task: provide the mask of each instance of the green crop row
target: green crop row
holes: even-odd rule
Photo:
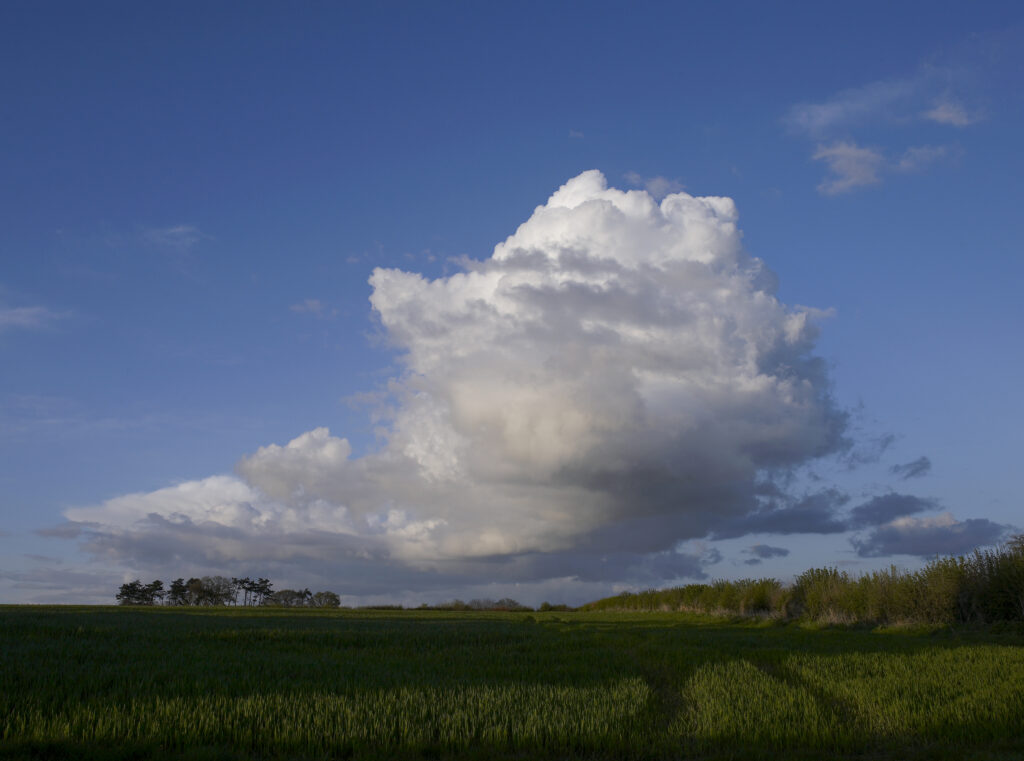
[[[1024,645],[1014,633],[891,630],[815,629],[754,620],[731,624],[682,613],[483,613],[229,609],[0,607],[0,757],[120,757],[138,759],[211,757],[316,759],[325,758],[775,758],[779,757],[960,758],[985,752],[988,758],[1017,758],[1024,750]]]

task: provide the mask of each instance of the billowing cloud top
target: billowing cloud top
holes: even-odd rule
[[[669,194],[658,203],[646,191],[609,189],[602,173],[590,170],[568,181],[484,261],[466,261],[463,272],[434,280],[392,268],[373,271],[371,303],[392,342],[403,352],[405,372],[389,384],[395,402],[386,445],[380,453],[352,459],[349,443],[317,428],[284,446],[270,445],[239,461],[237,476],[207,479],[188,489],[118,498],[95,508],[67,511],[68,519],[91,522],[91,547],[126,554],[172,524],[180,537],[209,529],[255,537],[278,536],[276,555],[297,562],[363,562],[457,574],[487,561],[493,575],[515,578],[581,575],[594,557],[614,551],[628,565],[763,509],[758,483],[766,473],[797,466],[840,448],[846,417],[833,406],[822,361],[813,355],[816,311],[786,308],[774,295],[774,275],[742,249],[735,206],[729,198]],[[183,539],[179,554],[201,552],[204,562],[231,561],[219,543]],[[215,499],[194,496],[205,489],[216,490]]]

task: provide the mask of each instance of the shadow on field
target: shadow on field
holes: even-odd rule
[[[922,633],[716,622],[675,614],[483,613],[0,607],[0,758],[163,758],[769,758],[786,757],[1012,758],[1024,751],[1024,641],[1019,635],[944,631]]]

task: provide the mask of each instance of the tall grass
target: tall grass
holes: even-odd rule
[[[1003,546],[966,555],[935,558],[918,571],[902,570],[896,567],[855,576],[834,568],[812,568],[799,575],[790,586],[769,578],[714,582],[632,594],[628,593],[586,604],[582,610],[686,611],[734,615],[760,615],[786,619],[800,618],[843,623],[910,623],[933,624],[1024,622],[1024,536],[1018,536]]]

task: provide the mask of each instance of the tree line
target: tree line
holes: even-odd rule
[[[205,576],[200,578],[176,579],[166,588],[161,580],[157,579],[147,584],[138,579],[121,585],[115,599],[122,605],[215,606],[231,605],[336,608],[340,606],[340,598],[335,592],[325,591],[313,593],[308,588],[300,590],[286,589],[274,590],[271,582],[265,578]]]
[[[713,581],[709,584],[692,584],[675,588],[622,594],[585,604],[580,610],[687,611],[720,615],[767,616],[783,620],[804,619],[835,623],[893,624],[898,623],[947,624],[988,624],[1024,621],[1024,535],[1016,536],[1000,547],[958,556],[936,557],[916,572],[892,567],[855,576],[835,568],[812,568],[797,576],[789,586],[773,578]]]

